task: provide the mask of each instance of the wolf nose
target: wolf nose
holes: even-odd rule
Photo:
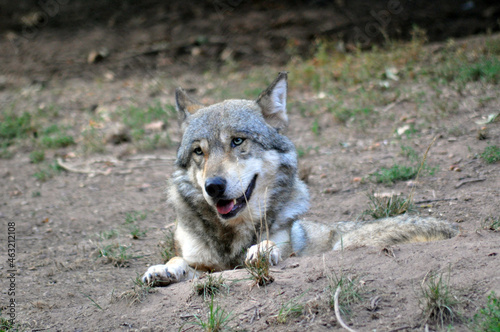
[[[224,193],[226,188],[226,181],[224,178],[220,177],[214,177],[206,180],[205,187],[205,189],[208,195],[213,198],[217,198],[221,197]]]

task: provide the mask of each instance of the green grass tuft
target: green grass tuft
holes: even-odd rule
[[[369,205],[369,209],[365,210],[364,214],[370,215],[376,219],[390,217],[400,215],[412,211],[414,208],[411,198],[404,198],[398,195],[383,196],[377,195],[373,192],[367,195],[370,201]]]
[[[474,331],[481,332],[500,332],[500,297],[496,296],[495,292],[491,292],[491,293],[488,297],[488,302],[485,307],[481,308],[479,312],[474,317],[473,321],[474,327]]]
[[[295,298],[293,298],[283,304],[280,309],[277,316],[276,315],[277,322],[281,324],[285,324],[288,320],[289,318],[294,317],[300,316],[303,312],[304,308],[304,305],[298,302],[304,295],[306,293],[304,293],[299,296]]]
[[[496,231],[500,231],[500,217],[496,217],[490,216],[486,218],[485,218],[483,222],[482,223],[483,228],[487,230]]]
[[[500,147],[496,145],[490,145],[486,147],[484,151],[481,155],[481,157],[486,163],[491,164],[495,163],[499,161],[500,161]]]
[[[132,212],[127,212],[125,218],[125,224],[129,224],[144,220],[147,218],[147,212],[143,211],[130,211]]]
[[[459,303],[453,293],[449,283],[450,273],[448,273],[448,278],[443,280],[443,273],[439,274],[435,273],[431,273],[422,281],[421,288],[421,292],[419,300],[422,312],[422,315],[425,322],[436,324],[442,328],[449,323],[459,320],[459,316],[456,309]]]
[[[205,300],[213,297],[217,295],[222,292],[223,287],[228,293],[229,287],[225,282],[225,278],[220,274],[217,276],[211,273],[209,273],[204,276],[198,279],[193,285],[194,290],[197,295],[202,295]]]
[[[500,60],[495,57],[481,57],[477,62],[463,65],[458,68],[457,80],[464,82],[484,81],[485,82],[498,83],[500,80]]]
[[[224,309],[219,306],[218,304],[214,305],[214,297],[212,296],[209,306],[206,320],[204,320],[195,315],[196,322],[191,323],[198,326],[204,331],[207,332],[218,332],[226,330],[228,326],[227,326],[232,319],[231,312],[227,313]]]
[[[34,164],[38,164],[44,161],[45,159],[45,151],[41,150],[36,150],[32,152],[31,152],[29,156],[30,162]]]
[[[24,138],[31,132],[33,131],[33,127],[31,122],[32,118],[29,113],[25,112],[20,116],[10,115],[0,116],[0,143],[4,143],[8,145],[12,144],[15,139]]]
[[[340,312],[344,315],[350,315],[350,307],[354,304],[360,302],[363,298],[364,291],[361,283],[358,276],[350,276],[345,274],[341,271],[340,275],[334,274],[327,276],[328,282],[328,288],[330,295],[330,307],[334,308],[334,296],[336,291],[339,286],[341,290],[338,300]]]
[[[39,167],[38,165],[38,170],[33,175],[38,181],[45,182],[59,173],[63,170],[56,161],[51,162],[53,163],[42,163]]]
[[[270,259],[272,247],[265,250],[260,250],[258,251],[256,259],[250,262],[245,262],[245,268],[250,275],[255,284],[259,286],[264,286],[273,282],[274,278],[270,273],[270,265],[271,267]]]
[[[391,168],[387,168],[383,167],[378,171],[371,175],[377,183],[392,184],[397,181],[403,181],[413,179],[415,178],[418,172],[418,167],[400,165],[395,163]]]
[[[124,267],[128,266],[131,259],[137,258],[128,253],[129,246],[120,245],[116,243],[104,245],[100,244],[96,244],[97,250],[97,258],[106,258],[108,263],[110,263],[116,267]]]
[[[14,324],[6,318],[2,317],[0,317],[0,332],[17,331],[15,328]],[[0,313],[1,315],[1,310]]]

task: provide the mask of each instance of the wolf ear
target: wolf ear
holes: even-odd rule
[[[279,131],[287,127],[288,121],[286,107],[287,85],[287,72],[280,72],[278,76],[270,86],[260,94],[256,102],[261,107],[263,116],[267,123]]]
[[[181,87],[177,88],[175,93],[176,107],[179,113],[180,113],[181,121],[183,121],[191,114],[193,114],[200,109],[204,107],[204,105],[187,95],[187,94]]]

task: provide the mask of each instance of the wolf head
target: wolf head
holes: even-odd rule
[[[206,214],[215,214],[224,223],[230,223],[245,219],[261,220],[276,217],[276,208],[280,206],[280,202],[289,202],[291,196],[297,196],[296,185],[304,186],[297,177],[296,151],[290,140],[280,133],[286,128],[288,121],[286,107],[287,83],[287,72],[281,72],[276,79],[255,101],[247,100],[228,100],[209,106],[204,106],[190,97],[180,87],[176,92],[176,104],[182,120],[182,139],[178,150],[176,164],[180,172],[176,185],[178,193],[193,206],[199,207],[201,196],[209,207],[197,213]],[[307,209],[307,196],[304,204]]]

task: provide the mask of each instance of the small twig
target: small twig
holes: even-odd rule
[[[260,316],[258,310],[257,306],[253,307],[255,308],[253,315],[250,320],[249,323],[250,324],[252,324],[257,317]]]
[[[402,330],[409,329],[413,328],[410,326],[404,326],[391,330],[389,331],[391,332],[396,332]]]
[[[356,330],[352,329],[345,324],[340,315],[339,305],[338,300],[341,289],[341,288],[342,287],[338,286],[335,293],[334,298],[334,307],[335,313],[337,320],[341,325],[343,328],[350,332],[356,332]]]
[[[433,199],[418,201],[414,202],[414,204],[421,204],[434,202],[443,201],[449,201],[458,200],[458,198],[444,198],[442,199]]]
[[[193,317],[195,317],[195,315],[193,314],[186,314],[184,315],[180,315],[181,320],[182,319],[185,319]]]
[[[457,189],[463,185],[469,183],[485,181],[487,179],[485,178],[476,178],[478,179],[474,179],[464,180],[459,183],[455,186],[455,189]]]
[[[86,168],[88,169],[80,169],[68,164],[69,163],[64,162],[61,158],[57,158],[57,162],[60,167],[70,172],[88,174],[98,174],[107,175],[110,173],[107,171],[93,170]]]

